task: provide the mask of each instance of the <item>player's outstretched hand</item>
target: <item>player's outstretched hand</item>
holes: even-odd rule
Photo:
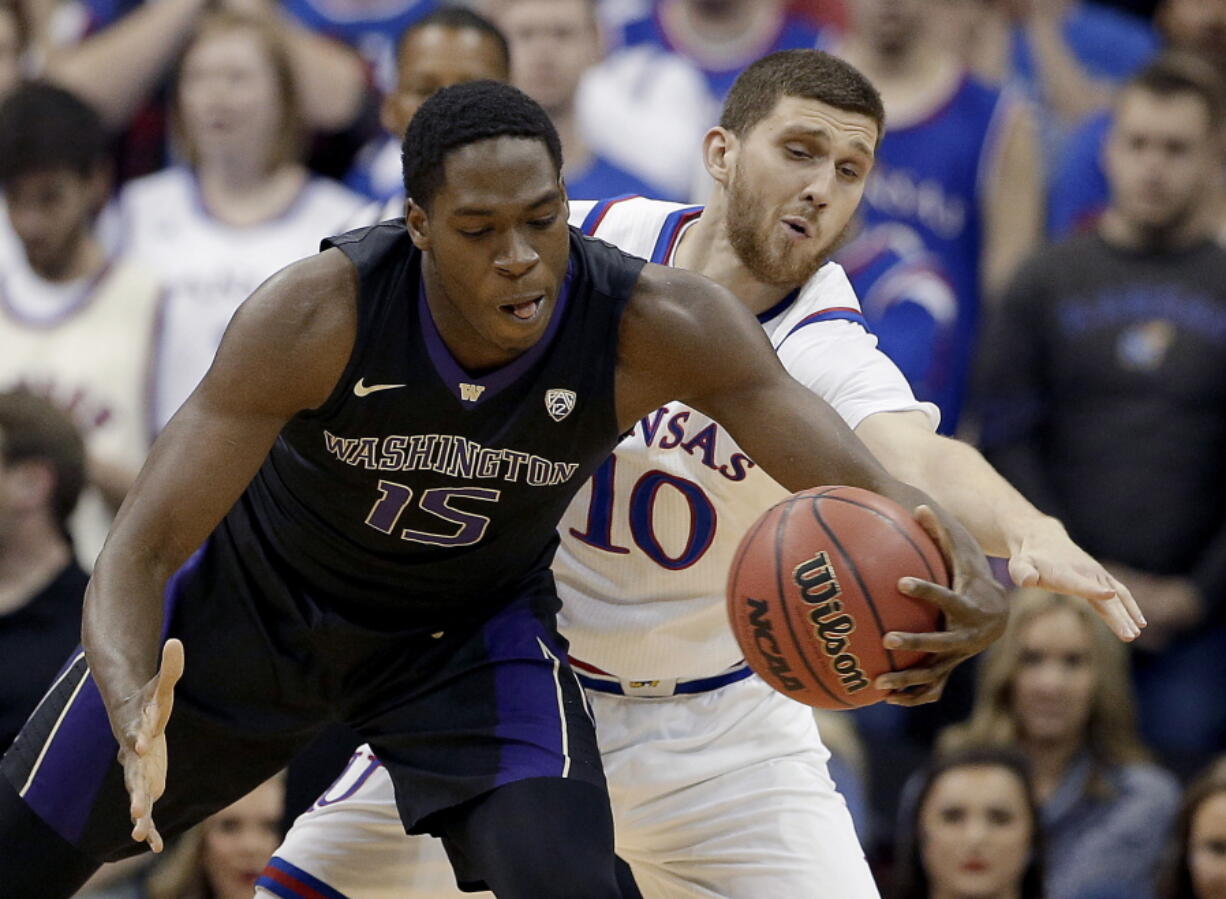
[[[878,689],[892,691],[886,701],[893,704],[912,706],[935,701],[940,698],[952,670],[960,663],[980,652],[997,639],[1003,631],[1007,615],[1007,606],[1003,589],[992,576],[981,550],[969,537],[957,542],[929,506],[919,506],[915,513],[917,520],[939,547],[953,575],[951,588],[912,578],[903,578],[898,585],[901,593],[933,603],[943,611],[945,630],[924,634],[889,632],[882,638],[885,648],[931,653],[932,657],[926,664],[879,676],[874,684]]]
[[[1088,601],[1094,610],[1120,640],[1131,642],[1137,638],[1146,624],[1145,617],[1128,587],[1109,572],[1073,541],[1059,522],[1050,519],[1051,524],[1025,535],[1008,562],[1011,579],[1020,586],[1034,586],[1054,592],[1080,597]]]
[[[182,642],[171,638],[164,644],[158,673],[136,694],[123,704],[116,718],[125,718],[114,722],[115,731],[124,735],[120,739],[119,760],[123,767],[125,784],[130,800],[130,817],[134,825],[131,836],[136,842],[147,842],[152,852],[162,852],[163,840],[154,823],[152,812],[154,803],[160,798],[165,788],[168,758],[165,731],[173,707],[174,689],[184,670],[184,652]]]

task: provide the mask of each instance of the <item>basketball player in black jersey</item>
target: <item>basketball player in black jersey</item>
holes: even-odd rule
[[[755,320],[729,292],[683,270],[652,266],[567,229],[559,140],[542,109],[509,86],[479,81],[444,90],[421,107],[404,141],[408,217],[325,241],[325,250],[284,270],[264,284],[237,313],[207,377],[162,433],[117,519],[88,591],[82,642],[0,765],[0,891],[11,898],[68,896],[101,861],[125,857],[183,830],[272,776],[325,722],[344,721],[373,746],[393,779],[405,829],[442,835],[462,886],[488,885],[499,897],[616,897],[612,827],[593,729],[553,620],[558,603],[549,571],[557,522],[573,494],[634,421],[670,400],[681,400],[720,421],[757,463],[792,491],[823,483],[862,485],[915,508],[927,497],[887,476],[829,406],[785,374]],[[930,691],[959,660],[989,644],[1003,625],[1004,602],[977,547],[960,526],[929,514],[956,571],[955,591],[922,584],[912,590],[944,608],[949,630],[918,639],[935,654],[929,668],[890,676]],[[822,229],[822,204],[813,202],[811,224]]]

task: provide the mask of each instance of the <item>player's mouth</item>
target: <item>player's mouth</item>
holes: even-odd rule
[[[812,238],[815,234],[816,228],[809,220],[801,216],[786,216],[780,220],[785,230],[792,239],[797,240],[802,240]]]
[[[499,309],[522,322],[531,322],[539,315],[544,305],[545,296],[542,292],[526,297],[516,297],[510,302],[499,305]]]
[[[969,859],[960,866],[964,872],[971,873],[982,873],[988,869],[988,863],[981,859]]]

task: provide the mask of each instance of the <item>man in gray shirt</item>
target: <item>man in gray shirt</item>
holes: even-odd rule
[[[1226,251],[1214,243],[1208,207],[1222,172],[1223,87],[1212,69],[1191,58],[1172,56],[1156,60],[1123,88],[1116,102],[1104,159],[1111,191],[1110,204],[1096,231],[1075,237],[1035,255],[1013,280],[985,345],[983,443],[988,459],[1042,510],[1064,519],[1072,537],[1099,558],[1115,561],[1115,573],[1129,585],[1149,622],[1134,662],[1144,734],[1177,767],[1195,765],[1226,740],[1226,693],[1210,685],[1226,682],[1226,351]]]

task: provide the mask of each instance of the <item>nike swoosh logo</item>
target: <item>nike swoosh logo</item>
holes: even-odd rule
[[[353,391],[355,395],[360,398],[376,392],[392,389],[401,388],[407,386],[406,384],[377,384],[368,386],[364,384],[364,377],[354,384]]]

